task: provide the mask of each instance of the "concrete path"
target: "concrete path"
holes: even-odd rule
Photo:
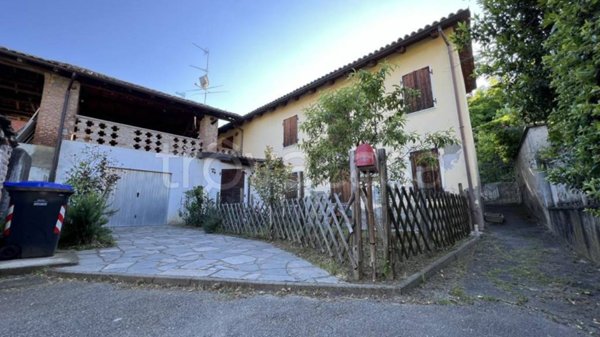
[[[78,252],[79,265],[61,268],[59,270],[78,272],[132,274],[158,276],[174,276],[207,277],[221,279],[236,279],[262,281],[330,283],[342,282],[327,272],[292,254],[275,247],[268,243],[216,234],[206,234],[200,229],[167,226],[159,227],[141,227],[115,228],[113,233],[117,241],[117,247]]]
[[[411,294],[417,302],[428,301],[442,303],[505,303],[534,312],[541,312],[555,322],[562,323],[588,334],[600,336],[600,265],[596,265],[579,256],[553,236],[543,225],[536,225],[532,215],[521,207],[486,207],[486,211],[505,214],[506,222],[500,225],[489,225],[485,228],[483,237],[470,256],[446,268]]]

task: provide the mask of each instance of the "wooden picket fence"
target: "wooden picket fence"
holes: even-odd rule
[[[387,199],[381,202],[381,211],[386,212],[389,229],[389,237],[384,237],[382,229],[385,224],[377,227],[377,248],[372,250],[368,249],[368,244],[357,244],[357,235],[353,235],[356,225],[352,215],[352,207],[359,207],[363,209],[359,228],[363,228],[370,214],[365,205],[366,201],[364,188],[361,188],[361,198],[350,197],[350,203],[342,203],[337,195],[329,196],[322,194],[301,199],[287,200],[277,204],[270,208],[261,202],[228,204],[219,205],[222,219],[222,228],[225,232],[256,237],[287,241],[315,250],[332,258],[342,266],[361,273],[367,273],[362,266],[365,259],[375,252],[379,272],[382,264],[389,263],[396,275],[402,271],[395,269],[396,261],[402,261],[453,246],[458,241],[469,235],[471,229],[467,196],[445,192],[429,192],[388,184],[387,189]],[[366,230],[361,230],[360,240],[372,242]],[[387,239],[390,255],[386,262],[384,243]]]
[[[391,236],[392,249],[401,261],[427,252],[431,252],[453,246],[458,241],[468,236],[471,230],[468,203],[466,196],[441,191],[435,192],[430,192],[422,190],[416,190],[402,186],[388,185],[388,212],[393,234]]]
[[[309,247],[327,255],[343,265],[355,266],[357,262],[351,250],[349,238],[353,232],[353,224],[348,215],[352,203],[342,204],[337,196],[331,197],[324,195],[318,195],[300,199],[286,200],[270,208],[262,202],[256,202],[249,204],[236,203],[219,205],[222,218],[222,226],[225,231],[231,233],[289,241],[305,247]]]

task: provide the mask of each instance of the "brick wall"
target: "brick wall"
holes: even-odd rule
[[[199,138],[203,144],[203,151],[210,152],[217,152],[218,128],[218,123],[214,117],[204,116],[200,121],[199,134]]]
[[[65,94],[69,84],[70,79],[50,73],[45,74],[44,86],[40,108],[33,143],[37,145],[55,146],[57,139],[57,134],[64,102]],[[65,121],[65,126],[63,134],[63,139],[67,139],[69,132],[74,126],[78,107],[79,99],[80,87],[78,82],[74,82],[72,86]]]

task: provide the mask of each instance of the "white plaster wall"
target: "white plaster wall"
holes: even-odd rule
[[[178,214],[184,198],[184,193],[196,186],[204,186],[210,197],[215,199],[220,190],[221,169],[239,168],[239,165],[228,164],[214,159],[199,159],[169,155],[165,155],[130,149],[100,145],[92,145],[85,143],[73,141],[64,141],[62,146],[57,173],[57,182],[64,182],[66,178],[66,172],[76,163],[78,158],[86,147],[93,146],[108,154],[118,168],[157,172],[170,173],[168,212],[167,219],[168,223],[177,223],[181,221]]]
[[[521,192],[523,193],[523,201],[534,216],[541,217],[546,224],[550,224],[550,216],[548,212],[548,206],[553,206],[552,195],[549,183],[547,182],[545,174],[539,170],[538,163],[536,157],[539,150],[549,145],[548,140],[548,131],[546,126],[538,126],[529,128],[519,150],[516,165],[517,178]]]
[[[50,170],[52,166],[53,155],[54,153],[54,148],[49,146],[20,143],[19,147],[26,151],[31,157],[32,161],[28,179],[31,181],[47,181],[49,177]]]

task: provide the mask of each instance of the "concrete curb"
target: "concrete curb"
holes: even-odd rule
[[[415,288],[426,281],[428,279],[432,277],[439,271],[455,261],[466,255],[469,251],[479,240],[480,236],[471,236],[468,240],[456,248],[440,258],[436,260],[418,272],[405,279],[401,284],[405,292]]]
[[[81,280],[119,282],[141,285],[148,284],[172,286],[189,286],[209,290],[227,289],[232,290],[248,290],[274,292],[280,291],[297,293],[308,292],[315,294],[334,296],[375,296],[390,297],[404,294],[426,281],[441,269],[465,255],[468,250],[475,245],[479,237],[473,236],[459,246],[421,270],[396,285],[380,284],[360,284],[352,283],[332,284],[322,283],[253,281],[232,279],[221,279],[202,277],[174,276],[159,276],[113,273],[104,273],[92,272],[86,273],[49,269],[46,275]]]
[[[77,254],[72,251],[59,251],[54,256],[48,257],[24,259],[19,259],[3,261],[0,261],[0,276],[30,273],[38,270],[42,270],[49,267],[60,267],[77,265],[79,261]]]

